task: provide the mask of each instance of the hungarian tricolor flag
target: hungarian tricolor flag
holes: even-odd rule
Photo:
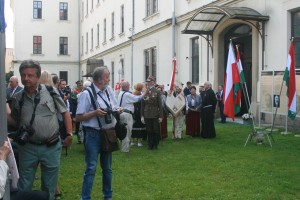
[[[169,90],[170,92],[173,91],[174,87],[175,76],[176,70],[176,57],[174,57],[173,60],[173,68],[170,81],[169,86]]]
[[[234,109],[234,100],[235,102],[234,93],[234,84],[238,83],[240,82],[240,78],[237,66],[235,55],[233,49],[232,43],[230,40],[229,48],[227,64],[226,70],[226,74],[224,88],[224,114],[228,117],[232,118],[233,121],[234,119],[235,114]]]
[[[292,119],[295,119],[296,115],[296,77],[295,68],[296,64],[295,59],[294,45],[293,40],[290,45],[289,54],[288,54],[286,70],[285,69],[284,79],[286,83],[287,88],[288,104],[288,117]]]
[[[241,84],[245,83],[245,78],[241,61],[239,50],[237,45],[236,44],[237,56],[237,66],[241,82],[239,83],[234,84],[234,96],[235,100],[234,105],[234,110],[235,114],[239,113],[240,111],[241,106],[241,102],[242,90],[241,91],[242,86]]]

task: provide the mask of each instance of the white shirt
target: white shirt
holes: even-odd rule
[[[111,105],[113,111],[114,110],[115,111],[118,107],[116,98],[112,89],[109,85],[105,90],[101,91],[93,84],[95,88],[97,95],[100,91],[101,98],[98,94],[97,96],[97,100],[96,104],[97,108],[107,109],[107,107],[105,103],[102,99],[103,98],[107,103]],[[95,110],[91,102],[90,96],[88,92],[86,90],[82,92],[80,96],[79,96],[77,109],[76,114],[83,114],[91,112]],[[82,121],[82,125],[85,126],[91,127],[97,129],[99,129],[99,125],[96,117],[93,117],[85,121]],[[109,124],[106,124],[105,121],[104,117],[99,117],[100,119],[101,124],[103,128],[111,128],[115,126],[116,121],[114,117],[112,117],[113,121]],[[106,96],[106,91],[107,91],[109,95],[109,100],[107,94]],[[89,88],[86,88],[91,91],[93,91]]]
[[[121,91],[118,96],[118,106],[119,106],[125,109],[126,110],[128,110],[131,111],[133,114],[134,110],[134,103],[142,101],[141,100],[141,96],[134,95],[130,92],[126,91]],[[120,106],[121,99],[122,98],[122,103]],[[122,96],[122,94],[123,95],[123,99]]]

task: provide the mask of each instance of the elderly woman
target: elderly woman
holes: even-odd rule
[[[136,102],[138,103],[134,103],[134,112],[133,116],[134,120],[132,131],[131,140],[132,138],[131,145],[132,146],[136,146],[140,147],[143,146],[142,141],[143,138],[146,138],[146,130],[145,123],[144,125],[141,121],[141,102]],[[138,84],[134,85],[134,89],[133,94],[136,95],[141,95],[144,88],[144,84],[140,83],[136,83]]]
[[[197,94],[196,93],[196,87],[194,86],[193,85],[190,89],[191,94],[189,94],[186,98],[186,135],[193,137],[197,137],[200,136],[200,109],[202,101],[201,96]]]

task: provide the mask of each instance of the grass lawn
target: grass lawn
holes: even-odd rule
[[[222,199],[300,199],[300,138],[288,135],[273,134],[275,140],[272,149],[265,138],[263,145],[257,145],[254,138],[245,148],[244,144],[251,129],[251,126],[229,123],[223,124],[216,122],[217,137],[214,139],[186,138],[184,133],[184,140],[172,140],[169,132],[169,138],[162,140],[157,151],[150,151],[145,147],[131,147],[131,153],[113,152],[113,200],[154,200],[169,199],[173,200]],[[61,199],[68,200],[80,199],[82,180],[85,167],[83,145],[77,145],[75,136],[74,141],[67,157],[62,151],[61,166],[59,184],[63,195]],[[102,200],[101,181],[101,169],[98,165],[92,196],[94,200]],[[40,184],[38,179],[35,183],[35,189]],[[171,131],[171,119],[168,130]]]

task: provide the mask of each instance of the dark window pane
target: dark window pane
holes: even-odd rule
[[[41,54],[42,52],[42,37],[40,36],[33,36],[33,54]]]
[[[192,82],[195,83],[199,83],[199,49],[198,38],[193,38],[192,41]]]
[[[40,1],[34,1],[33,4],[33,18],[36,19],[41,19],[42,17],[42,2]]]
[[[298,12],[296,12],[292,14],[293,16],[292,15],[293,19],[292,17],[293,21],[293,24],[296,25],[300,25],[300,11]]]

